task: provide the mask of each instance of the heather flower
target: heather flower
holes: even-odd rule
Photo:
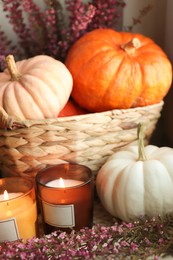
[[[36,259],[40,260],[47,259],[59,259],[63,260],[78,259],[125,259],[130,255],[132,259],[145,259],[149,256],[155,256],[155,259],[159,259],[157,257],[166,253],[173,256],[171,249],[173,246],[172,230],[173,224],[173,218],[168,218],[163,221],[159,217],[156,219],[151,219],[135,221],[131,223],[127,223],[115,222],[114,225],[106,227],[98,225],[94,225],[92,229],[85,228],[78,231],[73,231],[69,234],[65,233],[54,232],[48,235],[38,238],[29,239],[24,245],[20,240],[12,243],[8,242],[6,244],[6,248],[0,248],[0,259],[6,260],[7,259]],[[140,231],[147,227],[147,232],[142,232]],[[160,234],[160,228],[162,228],[164,234]],[[119,229],[121,229],[122,233],[119,233]]]
[[[163,238],[159,238],[158,243],[160,244],[164,243],[164,239]]]
[[[138,246],[137,244],[132,242],[130,246],[130,249],[133,251],[137,250]]]
[[[90,23],[91,23],[96,11],[96,8],[91,4],[82,3],[81,1],[72,1],[68,0],[66,1],[67,7],[67,11],[70,11],[69,20],[69,26],[71,29],[71,33],[72,33],[74,38],[77,39],[80,35],[80,34],[86,30],[89,24]]]
[[[125,6],[125,3],[120,1],[114,0],[109,0],[105,1],[101,0],[93,0],[92,2],[93,4],[96,8],[96,13],[93,19],[92,24],[93,28],[103,27],[107,27],[115,29],[119,27],[120,25],[120,19],[122,15],[122,11]]]
[[[0,69],[5,69],[5,58],[8,54],[13,52],[14,56],[18,55],[17,54],[21,55],[21,53],[20,49],[16,46],[14,46],[10,40],[9,40],[5,34],[6,33],[2,31],[2,27],[0,25]]]
[[[120,244],[122,246],[129,246],[129,242],[128,244],[127,241],[121,241]]]
[[[75,41],[85,33],[97,28],[102,28],[106,27],[118,30],[122,30],[121,25],[121,18],[123,9],[125,5],[124,1],[112,0],[93,0],[89,1],[77,0],[65,0],[64,2],[65,8],[62,7],[61,1],[57,0],[43,0],[44,8],[40,8],[36,1],[32,0],[7,0],[1,2],[4,12],[13,30],[16,34],[18,40],[15,47],[8,39],[4,31],[3,32],[0,26],[0,48],[1,52],[0,61],[0,70],[3,70],[5,65],[4,60],[5,56],[10,53],[15,55],[15,60],[26,58],[41,54],[46,54],[64,62],[69,49]],[[128,30],[132,30],[137,23],[140,23],[144,16],[148,13],[151,8],[151,4],[140,10],[139,16],[133,19],[133,24],[123,29]]]
[[[13,29],[16,34],[19,35],[20,43],[23,44],[23,48],[28,48],[28,50],[30,50],[27,39],[28,34],[28,30],[26,24],[25,24],[23,15],[22,10],[22,6],[20,5],[20,1],[16,1],[18,0],[14,1],[4,1],[3,4],[3,11],[8,13],[7,14],[6,16],[9,20],[10,24],[12,24]]]
[[[107,27],[115,28],[119,25],[119,20],[124,4],[120,4],[119,1],[113,0],[104,1],[96,0],[85,2],[81,0],[64,0],[66,14],[59,0],[44,0],[45,7],[41,10],[38,4],[33,0],[9,0],[7,1],[2,1],[3,10],[8,20],[17,36],[18,40],[17,45],[20,50],[17,59],[25,58],[41,54],[46,54],[54,57],[62,61],[64,61],[68,50],[75,41],[86,32],[96,28]],[[1,55],[6,56],[10,51],[13,55],[14,53],[13,49],[9,47],[9,50],[4,48],[6,42],[6,46],[10,46],[10,41],[9,43],[7,37],[4,42],[0,42],[0,49],[2,49]],[[3,66],[3,57],[0,56],[1,70]],[[6,33],[2,31],[0,37],[3,38],[2,35]]]

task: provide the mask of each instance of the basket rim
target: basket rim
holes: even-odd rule
[[[16,118],[13,116],[8,115],[5,110],[1,107],[0,108],[0,130],[11,130],[13,129],[26,127],[27,128],[33,125],[40,125],[49,124],[57,122],[61,123],[62,122],[80,121],[80,120],[89,118],[90,117],[96,117],[104,115],[112,115],[130,113],[136,111],[136,112],[144,110],[150,111],[151,108],[157,108],[157,107],[161,109],[164,105],[164,101],[162,100],[161,102],[150,105],[138,107],[129,108],[125,109],[117,109],[109,110],[101,112],[88,113],[86,114],[76,115],[64,117],[51,118],[39,119],[35,120],[29,119],[23,120],[19,118]]]

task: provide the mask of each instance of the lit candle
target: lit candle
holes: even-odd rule
[[[0,181],[0,190],[4,190],[3,194],[0,195],[0,242],[9,241],[14,241],[21,238],[25,241],[29,238],[36,236],[36,226],[37,214],[35,194],[34,188],[32,182],[19,177],[17,178],[13,178],[5,178]],[[19,190],[19,192],[16,191]]]
[[[37,174],[36,179],[39,199],[42,213],[44,233],[47,234],[55,230],[59,229],[63,230],[68,231],[72,228],[78,230],[84,227],[92,227],[93,207],[93,179],[92,174],[90,169],[85,166],[81,165],[73,164],[59,164],[42,170]]]
[[[0,194],[0,201],[2,201],[12,199],[20,196],[24,194],[22,192],[10,193],[8,193],[5,189],[4,194]]]
[[[77,186],[83,184],[84,182],[82,181],[70,179],[66,179],[60,178],[59,179],[50,181],[51,182],[46,183],[46,186],[50,187],[61,188],[65,188]]]

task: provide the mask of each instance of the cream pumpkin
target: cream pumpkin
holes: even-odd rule
[[[15,63],[13,56],[10,55],[6,57],[7,67],[4,72],[0,73],[0,104],[6,112],[10,115],[17,117],[21,119],[37,119],[50,118],[57,117],[57,115],[62,109],[67,102],[71,93],[72,89],[73,82],[71,74],[63,63],[53,58],[46,55],[40,55],[24,60],[19,61]]]
[[[159,147],[152,145],[148,145],[143,149],[140,142],[139,148],[137,145],[130,146],[121,151],[119,151],[112,155],[102,167],[98,173],[96,181],[96,184],[98,195],[103,205],[108,212],[114,216],[126,221],[147,215],[148,217],[159,216],[164,217],[165,215],[173,212],[173,149],[168,147]]]

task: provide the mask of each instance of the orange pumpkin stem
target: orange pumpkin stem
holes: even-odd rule
[[[8,70],[11,76],[11,81],[18,81],[20,79],[21,75],[18,71],[16,65],[13,55],[8,55],[6,58],[6,62]]]
[[[125,44],[121,45],[121,48],[124,50],[129,54],[133,54],[135,53],[137,49],[141,47],[141,43],[139,39],[137,38],[133,38],[133,39]]]

